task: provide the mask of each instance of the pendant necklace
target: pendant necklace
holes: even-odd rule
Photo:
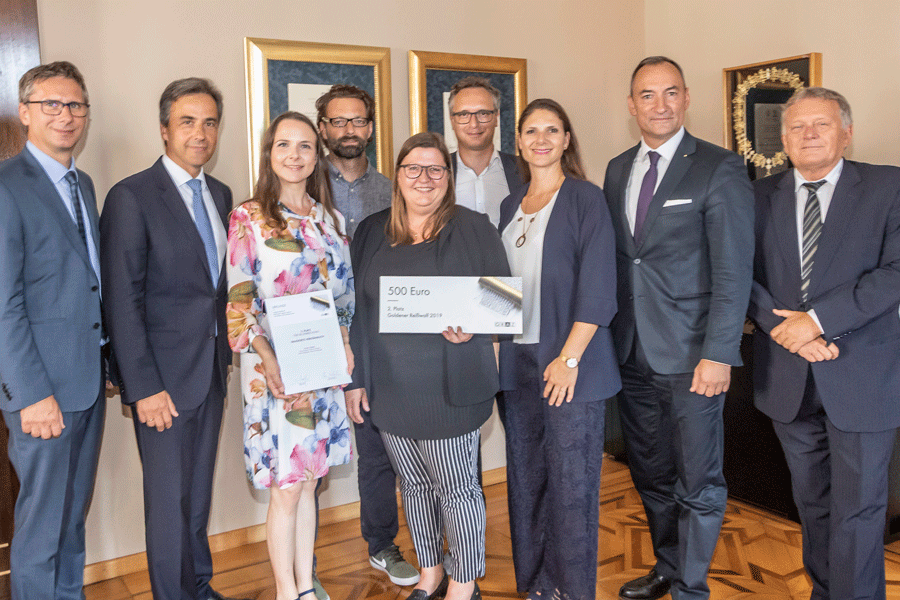
[[[532,225],[535,220],[537,213],[531,217],[526,226],[526,223],[523,223],[523,231],[521,235],[517,239],[515,243],[515,247],[519,248],[523,246],[526,240],[526,236]],[[524,221],[524,215],[523,217],[519,217],[518,221]]]

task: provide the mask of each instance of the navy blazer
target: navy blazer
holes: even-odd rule
[[[616,394],[622,386],[609,326],[617,308],[616,298],[615,239],[611,220],[602,190],[591,182],[567,177],[562,184],[548,221],[544,239],[541,269],[540,341],[537,350],[540,374],[559,356],[575,321],[596,324],[598,328],[581,358],[573,402],[587,402],[604,400]],[[502,341],[500,352],[501,390],[516,390],[516,370],[513,341]],[[526,184],[502,201],[499,228],[501,232],[509,225],[528,189]]]
[[[123,402],[130,404],[164,390],[168,392],[177,409],[194,409],[203,402],[215,383],[225,390],[225,379],[232,355],[228,345],[225,312],[227,291],[225,269],[221,268],[217,287],[213,286],[203,242],[180,194],[160,158],[153,166],[121,181],[111,189],[106,199],[100,222],[101,238],[101,268],[108,327],[124,389],[122,394]],[[217,209],[220,221],[227,231],[227,217],[232,205],[231,190],[225,185],[206,173],[205,178]],[[214,354],[218,356],[221,381],[212,382]]]
[[[100,344],[102,331],[99,282],[76,226],[56,188],[28,149],[0,164],[0,317],[0,377],[3,393],[0,409],[16,412],[53,394],[62,412],[85,411],[96,402],[103,377]],[[95,193],[90,176],[78,170],[79,183],[95,245],[99,239]]]
[[[754,381],[756,406],[775,421],[790,422],[798,414],[810,370],[828,418],[840,430],[863,432],[882,431],[900,426],[900,249],[900,168],[845,161],[823,225],[811,274],[808,303],[803,304],[800,289],[800,266],[793,170],[754,182],[756,197],[756,250],[753,287],[749,313],[759,328],[754,337]],[[824,330],[824,338],[836,344],[841,352],[836,360],[810,363],[773,342],[768,332],[783,320],[771,312],[775,308],[794,310],[814,310]]]
[[[650,367],[659,374],[691,373],[702,358],[735,366],[741,365],[740,343],[752,279],[753,233],[753,192],[741,156],[696,138],[686,132],[653,196],[643,228],[643,239],[635,242],[627,217],[625,193],[639,145],[633,147],[609,162],[604,186],[616,231],[619,312],[612,325],[620,364],[629,358],[637,332]]]

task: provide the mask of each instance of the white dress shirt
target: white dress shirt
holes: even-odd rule
[[[457,163],[456,178],[456,204],[486,214],[495,228],[499,223],[501,202],[510,192],[504,169],[498,150],[495,148],[488,165],[480,175],[476,174],[474,170],[465,165],[458,152],[456,158]]]
[[[657,176],[655,192],[663,178],[685,133],[685,128],[681,127],[675,135],[656,149],[650,148],[642,138],[631,172],[625,192],[626,204],[626,213],[632,235],[634,231],[638,200],[643,179],[650,167],[648,152],[653,151],[657,152],[660,156],[657,163]]]

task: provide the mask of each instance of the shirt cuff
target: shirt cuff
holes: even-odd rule
[[[819,330],[820,335],[824,335],[824,330],[816,314],[814,309],[810,309],[807,313],[815,322]]]

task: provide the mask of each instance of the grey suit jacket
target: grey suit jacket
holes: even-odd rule
[[[607,169],[604,188],[616,233],[618,297],[618,313],[611,325],[620,363],[624,363],[631,352],[637,332],[651,368],[659,374],[690,373],[702,358],[735,366],[741,364],[739,346],[752,280],[753,232],[754,214],[752,189],[743,163],[738,155],[693,137],[686,132],[651,202],[644,226],[643,241],[635,242],[627,220],[625,191],[639,146],[635,146],[612,160]],[[685,202],[666,205],[669,200],[690,200]]]
[[[93,269],[83,241],[57,190],[35,158],[26,150],[0,164],[0,320],[0,378],[3,392],[0,408],[9,411],[20,410],[53,394],[63,412],[85,411],[96,402],[103,374],[100,347],[102,330],[99,282]],[[79,170],[80,187],[95,242],[99,239],[96,202],[92,180]]]
[[[168,392],[178,409],[194,409],[202,403],[213,386],[219,386],[224,396],[225,378],[232,354],[228,346],[225,318],[226,290],[225,269],[221,268],[217,287],[213,286],[202,240],[183,200],[160,159],[151,167],[116,184],[107,195],[100,223],[102,238],[100,259],[108,327],[121,379],[124,384],[123,401],[130,404],[164,390]],[[231,191],[227,186],[207,174],[205,178],[217,208],[220,221],[227,228],[227,217],[232,205]],[[220,379],[213,381],[214,355],[218,358]]]
[[[754,395],[756,407],[778,422],[790,422],[798,413],[810,372],[829,419],[841,430],[862,432],[882,431],[900,426],[900,260],[900,168],[845,161],[827,213],[810,277],[809,300],[802,302],[793,171],[756,181],[756,258],[749,314],[759,328],[754,337]],[[784,320],[771,312],[776,308],[805,311],[813,308],[824,330],[824,338],[837,344],[840,350],[838,359],[811,364],[781,347],[769,337],[770,330]]]

